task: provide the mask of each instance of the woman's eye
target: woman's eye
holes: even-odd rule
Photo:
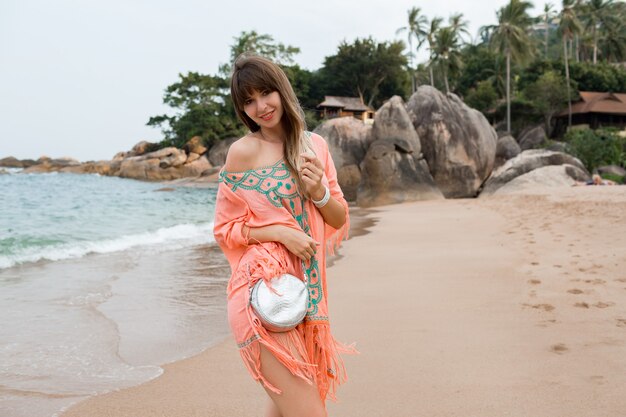
[[[266,90],[261,93],[263,94],[261,95],[266,96],[270,94],[270,92]]]
[[[249,99],[244,101],[244,105],[247,105],[251,104],[252,100]]]

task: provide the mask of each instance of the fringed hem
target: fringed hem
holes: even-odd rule
[[[269,382],[263,375],[261,371],[260,346],[262,344],[294,375],[304,379],[308,384],[313,384],[315,372],[315,365],[295,358],[292,352],[295,350],[300,356],[306,360],[307,356],[304,344],[297,328],[281,334],[281,340],[286,339],[287,346],[283,346],[283,343],[272,336],[262,325],[260,321],[253,312],[249,305],[247,309],[248,318],[254,331],[254,336],[250,339],[248,344],[240,348],[240,354],[247,368],[251,375],[255,380],[260,381],[270,390],[278,394],[282,394],[282,391]]]
[[[343,240],[348,239],[349,235],[350,226],[349,205],[342,197],[339,201],[344,207],[346,215],[346,220],[344,224],[338,229],[333,228],[327,224],[324,225],[325,229],[326,250],[328,255],[334,255],[336,251],[340,246]]]
[[[348,346],[335,340],[331,333],[329,324],[320,322],[305,322],[304,326],[304,337],[308,358],[312,363],[316,364],[316,370],[315,379],[321,399],[325,401],[327,397],[334,402],[337,402],[336,393],[337,387],[348,380],[344,364],[340,354],[359,354],[355,347],[355,342]]]
[[[280,334],[279,338],[273,337],[261,324],[250,308],[248,308],[248,315],[251,323],[256,332],[254,336],[244,343],[240,344],[240,354],[248,371],[255,380],[263,383],[266,388],[280,395],[283,391],[271,383],[264,377],[261,368],[260,349],[262,344],[295,376],[302,378],[309,384],[316,384],[320,397],[323,402],[327,399],[337,402],[336,393],[337,387],[347,381],[347,375],[343,361],[339,354],[359,354],[354,344],[346,345],[335,340],[330,331],[330,325],[326,322],[306,322],[300,325],[295,329]],[[293,352],[297,352],[304,360],[295,359]]]

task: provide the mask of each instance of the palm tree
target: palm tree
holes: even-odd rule
[[[549,26],[550,20],[554,17],[555,13],[552,9],[554,4],[549,3],[545,3],[544,8],[543,17],[545,33],[544,46],[544,57],[547,61],[548,57],[548,53],[549,31]]]
[[[450,73],[459,70],[462,64],[459,49],[459,35],[457,29],[451,25],[438,30],[435,37],[435,43],[433,53],[433,62],[442,69],[445,83],[446,92],[450,92],[448,77]]]
[[[416,85],[414,64],[413,60],[416,52],[418,52],[422,45],[426,34],[424,27],[429,23],[425,15],[420,15],[421,9],[417,7],[414,7],[407,11],[408,17],[408,25],[400,28],[396,31],[396,35],[407,31],[407,37],[409,45],[409,64],[411,73],[412,89],[412,93],[416,91]],[[417,46],[414,52],[413,48],[413,39],[417,40]]]
[[[448,20],[450,25],[457,34],[457,39],[461,41],[462,43],[466,43],[462,36],[466,36],[471,40],[471,35],[468,30],[468,26],[469,22],[467,20],[463,20],[463,13],[455,13],[450,16]]]
[[[606,58],[607,62],[620,62],[626,60],[626,4],[622,3],[616,3],[608,7],[609,11],[608,16],[605,21],[604,32],[603,36],[599,39],[599,47],[603,56]]]
[[[560,14],[559,32],[561,33],[563,45],[563,56],[566,75],[566,82],[568,105],[568,127],[571,127],[572,121],[572,112],[570,86],[569,62],[568,60],[567,41],[572,39],[574,36],[582,31],[582,26],[576,14],[575,5],[575,0],[562,0],[562,10]]]
[[[598,30],[601,26],[605,26],[608,15],[609,6],[613,5],[613,0],[590,0],[583,5],[584,15],[586,23],[585,31],[591,29],[593,40],[593,64],[597,64],[598,38]]]
[[[430,80],[431,86],[434,86],[434,80],[432,64],[433,60],[433,54],[435,42],[435,38],[436,34],[439,29],[443,19],[439,17],[436,17],[431,20],[429,28],[426,34],[426,38],[428,42],[429,46],[429,65]]]
[[[510,89],[510,68],[511,60],[521,63],[526,61],[533,56],[533,44],[527,32],[532,20],[527,11],[533,7],[532,3],[521,0],[510,0],[509,4],[502,7],[496,13],[498,24],[484,27],[480,30],[490,32],[490,46],[506,56],[506,83],[507,119],[507,132],[511,132],[511,119],[510,110],[511,106]]]

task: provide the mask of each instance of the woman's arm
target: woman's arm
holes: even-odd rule
[[[303,260],[308,260],[316,253],[317,247],[320,243],[315,240],[302,231],[283,225],[271,225],[260,227],[250,227],[244,224],[243,229],[243,234],[248,241],[248,244],[267,242],[277,242],[281,243],[291,252]]]
[[[323,217],[325,222],[333,228],[338,229],[344,225],[346,220],[346,214],[344,206],[338,201],[333,197],[331,196],[327,204],[322,207],[318,209]],[[322,186],[321,190],[317,190],[316,194],[310,194],[313,199],[318,201],[322,199],[325,193],[325,188]]]

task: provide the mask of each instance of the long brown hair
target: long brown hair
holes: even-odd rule
[[[283,150],[288,168],[292,173],[303,196],[305,188],[298,174],[302,162],[299,154],[305,152],[314,152],[310,138],[304,134],[306,127],[303,110],[285,73],[277,64],[263,57],[249,54],[242,54],[235,61],[233,65],[233,73],[231,79],[231,95],[236,113],[239,118],[252,132],[260,131],[260,126],[253,121],[243,110],[245,101],[252,95],[254,90],[259,91],[278,92],[283,106],[283,114],[281,122],[285,135]]]

